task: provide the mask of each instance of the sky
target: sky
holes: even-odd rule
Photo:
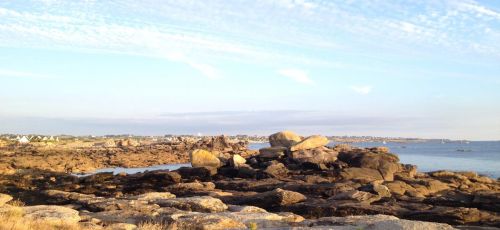
[[[19,133],[95,135],[128,133],[142,135],[185,134],[252,134],[265,135],[284,129],[294,130],[302,134],[353,135],[491,140],[500,140],[500,1],[446,0],[419,1],[361,0],[234,0],[156,0],[85,1],[33,0],[20,1],[2,0],[0,4],[0,133]]]

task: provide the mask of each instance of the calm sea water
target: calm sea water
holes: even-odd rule
[[[80,176],[86,176],[98,173],[107,172],[113,172],[113,174],[117,174],[122,173],[132,174],[139,173],[147,171],[162,170],[168,169],[169,170],[174,170],[178,169],[182,167],[191,167],[191,166],[190,162],[186,164],[169,164],[157,165],[148,167],[130,168],[115,167],[113,168],[103,168],[89,173],[81,174],[75,174],[73,175]]]
[[[350,144],[359,147],[369,147],[384,146],[389,147],[392,153],[396,153],[399,157],[402,163],[417,165],[419,171],[425,172],[439,170],[466,171],[473,171],[495,178],[500,178],[500,141],[480,141],[462,142],[458,141],[443,143],[440,141],[429,141],[418,143],[396,143],[390,142],[386,144],[379,142],[364,142]],[[252,143],[250,146],[251,150],[269,146],[269,143]],[[330,143],[331,146],[337,143]]]

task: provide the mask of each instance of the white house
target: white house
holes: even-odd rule
[[[17,141],[21,144],[26,144],[30,142],[26,136],[24,136]]]

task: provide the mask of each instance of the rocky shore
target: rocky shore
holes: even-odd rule
[[[222,155],[227,154],[239,154],[246,155],[254,153],[247,149],[247,143],[231,141],[222,135],[216,137],[208,137],[198,140],[180,137],[169,141],[159,141],[155,142],[145,141],[140,141],[131,138],[123,139],[111,139],[87,141],[88,142],[74,141],[61,144],[47,143],[13,144],[0,146],[0,173],[5,174],[13,172],[17,169],[34,169],[73,173],[90,172],[100,168],[121,167],[127,168],[138,167],[145,167],[162,164],[189,163],[189,152],[195,149],[206,149]]]
[[[256,153],[243,149],[227,148],[223,151],[203,146],[192,147],[183,152],[194,167],[184,167],[174,171],[160,170],[134,174],[124,174],[101,173],[83,177],[41,168],[24,169],[0,176],[0,221],[17,213],[18,219],[27,223],[31,220],[47,221],[56,226],[67,225],[82,229],[307,229],[492,229],[500,228],[500,181],[473,173],[441,171],[426,173],[417,172],[417,166],[400,163],[398,156],[385,147],[369,148],[356,148],[346,145],[327,147],[328,140],[322,136],[302,137],[292,132],[286,131],[269,136],[271,147],[261,149]],[[26,205],[19,206],[20,201]]]

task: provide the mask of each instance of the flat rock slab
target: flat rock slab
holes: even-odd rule
[[[199,197],[193,197],[181,198],[171,199],[157,200],[155,203],[162,207],[169,207],[176,208],[182,210],[200,212],[206,212],[210,213],[221,212],[226,210],[229,208],[219,199],[208,196],[201,196]]]
[[[367,230],[386,230],[390,229],[407,230],[423,229],[430,230],[449,230],[456,229],[447,224],[419,221],[403,220],[393,216],[383,215],[369,215],[367,216],[359,216],[337,217],[326,217],[315,220],[309,220],[305,221],[300,225],[315,229],[327,229],[350,230],[366,229]]]
[[[168,192],[149,192],[151,193],[147,193],[131,197],[129,198],[132,199],[141,200],[151,202],[156,201],[154,200],[167,199],[176,198],[176,195],[172,194]]]
[[[307,199],[303,194],[296,192],[280,189],[279,188],[274,190],[266,192],[256,194],[252,195],[238,197],[238,198],[233,200],[233,203],[237,204],[248,205],[252,205],[263,208],[274,208],[293,204],[301,202]]]
[[[73,224],[79,222],[81,219],[79,215],[79,212],[73,209],[65,207],[60,206],[48,205],[38,205],[36,206],[29,206],[23,207],[24,217],[34,220],[38,220],[50,223],[57,224],[65,223],[66,224]]]

